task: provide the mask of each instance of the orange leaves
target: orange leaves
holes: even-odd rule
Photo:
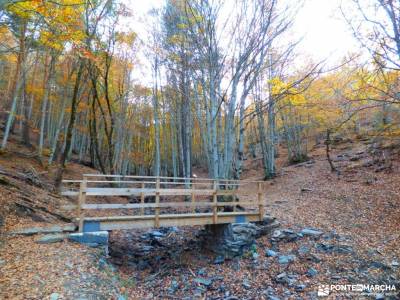
[[[5,38],[10,37],[11,35],[11,33],[8,27],[4,25],[2,26],[0,26],[0,36],[2,39],[3,41],[4,39]]]
[[[86,110],[90,108],[89,107],[88,104],[84,102],[80,102],[78,105],[77,112],[81,112]]]
[[[86,49],[82,48],[81,50],[80,48],[80,55],[83,57],[92,61],[96,61],[96,56],[91,52]]]
[[[132,151],[130,155],[131,159],[135,162],[133,163],[139,164],[143,164],[145,161],[145,157],[144,153],[143,153],[139,151],[133,151],[133,153]]]

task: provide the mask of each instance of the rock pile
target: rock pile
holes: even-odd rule
[[[256,239],[270,233],[275,228],[279,226],[279,223],[272,217],[266,216],[263,221],[255,223],[243,223],[221,224],[207,226],[201,234],[203,237],[205,247],[220,255],[218,257],[231,258],[243,255],[247,251],[254,245]]]

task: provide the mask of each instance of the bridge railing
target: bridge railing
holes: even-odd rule
[[[130,176],[95,174],[84,174],[82,180],[63,180],[63,186],[62,195],[78,197],[77,213],[79,221],[79,230],[82,231],[86,214],[85,211],[123,210],[134,209],[139,211],[139,216],[146,216],[146,209],[153,211],[154,226],[159,228],[160,224],[161,209],[174,209],[189,208],[193,217],[198,213],[195,208],[207,208],[212,210],[212,223],[218,223],[218,217],[222,215],[221,207],[229,207],[234,213],[238,208],[242,210],[246,208],[262,220],[264,213],[263,187],[265,182],[261,181],[234,180],[220,179],[194,178],[155,176]],[[138,197],[138,203],[99,203],[87,202],[87,197],[117,197],[119,196]],[[241,192],[241,188],[250,184],[250,194],[248,188],[244,197],[236,198]],[[184,202],[175,200],[180,196],[184,196]]]

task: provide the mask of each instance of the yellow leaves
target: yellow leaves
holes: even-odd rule
[[[14,64],[16,64],[18,59],[16,54],[6,54],[1,56],[8,62]]]
[[[181,30],[186,29],[188,28],[188,25],[184,23],[179,23],[178,25],[177,23],[177,28],[179,29],[183,29]]]
[[[36,86],[29,84],[28,83],[26,87],[27,93],[34,95],[35,98],[40,98],[42,97],[44,92],[42,87]]]
[[[276,77],[275,77],[268,81],[271,87],[272,95],[274,95],[274,96],[278,95],[284,90],[285,86],[287,86],[280,78]]]
[[[190,18],[189,21],[191,24],[200,23],[204,23],[204,17],[200,14],[198,14],[194,12],[193,15],[194,16]]]
[[[388,130],[384,131],[384,134],[390,137],[399,137],[400,135],[400,129],[397,129],[393,130]]]
[[[183,35],[175,34],[170,37],[168,42],[172,44],[179,44],[183,43],[185,39]]]
[[[42,155],[47,156],[47,157],[50,156],[51,152],[52,151],[48,148],[43,148],[42,151]]]
[[[117,33],[117,41],[122,44],[126,44],[127,46],[131,46],[136,42],[137,38],[137,34],[134,32],[130,32],[126,33],[124,32],[121,32]]]
[[[83,10],[83,4],[84,2],[76,0],[60,0],[56,2],[41,1],[37,0],[30,1],[17,1],[6,6],[6,9],[11,13],[21,18],[27,19],[31,21],[39,21],[44,25],[40,27],[39,42],[48,47],[59,51],[63,50],[65,43],[79,44],[84,40],[85,36],[83,29],[83,25],[81,17]]]
[[[6,5],[6,9],[10,12],[20,17],[21,18],[25,18],[25,19],[34,17],[36,13],[38,13],[43,10],[43,6],[42,1],[17,1]]]
[[[289,103],[294,106],[297,106],[306,104],[306,99],[303,94],[295,88],[293,83],[289,82],[288,83],[284,82],[279,78],[275,77],[269,81],[269,83],[271,87],[272,96],[278,97],[282,99],[286,102]]]
[[[10,32],[7,26],[3,25],[1,26],[0,27],[0,36],[3,36],[10,35]]]
[[[60,41],[55,40],[53,35],[48,31],[42,31],[39,39],[40,43],[50,48],[52,48],[56,50],[61,51],[63,50],[63,43]]]
[[[76,30],[69,33],[70,41],[72,41],[76,44],[77,44],[82,41],[86,38],[86,34],[81,30]]]
[[[177,53],[171,53],[169,56],[170,59],[176,62],[178,62],[182,59],[181,58]]]
[[[288,99],[291,103],[291,104],[295,106],[299,106],[303,105],[307,103],[306,99],[303,94],[299,93],[296,91],[295,90],[295,94],[288,96],[289,99]]]
[[[397,70],[392,70],[386,74],[385,82],[388,84],[393,85],[399,82],[400,72]]]

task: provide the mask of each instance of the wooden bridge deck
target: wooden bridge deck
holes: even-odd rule
[[[77,215],[77,221],[79,225],[79,230],[84,232],[104,230],[132,229],[156,227],[185,226],[262,221],[264,216],[263,181],[218,180],[199,178],[176,178],[172,177],[128,176],[89,174],[85,174],[82,180],[64,180],[62,194],[68,196],[78,196]],[[139,197],[134,199],[141,203],[114,203],[115,200],[121,201],[121,197]],[[111,196],[112,203],[89,202],[88,198],[105,198],[109,201]],[[240,188],[250,184],[250,188],[244,190]],[[88,216],[88,211],[92,212],[97,216]]]

